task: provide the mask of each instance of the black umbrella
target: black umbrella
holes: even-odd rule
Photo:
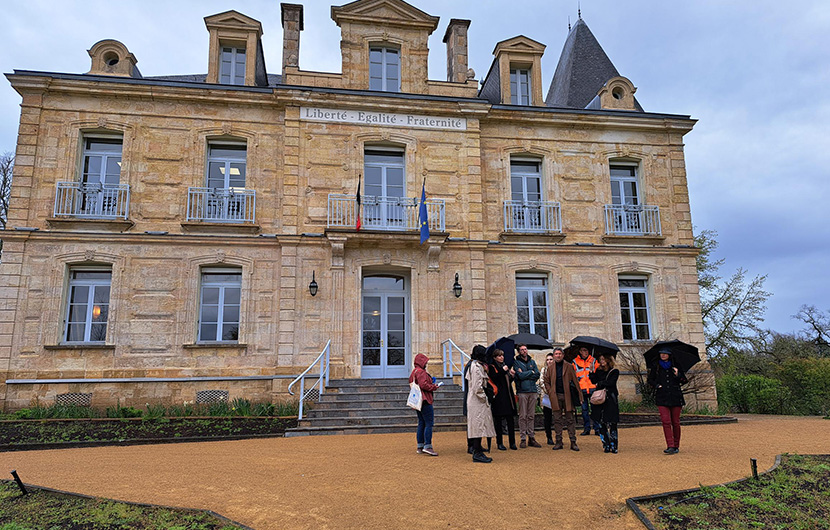
[[[608,354],[615,357],[619,349],[617,345],[609,341],[597,337],[589,336],[578,336],[570,341],[570,345],[564,350],[567,360],[571,361],[577,357],[580,347],[586,347],[591,353],[595,357],[601,354]]]
[[[525,344],[528,349],[543,350],[548,349],[552,349],[553,345],[546,339],[540,335],[528,333],[516,333],[505,338],[512,340],[516,344]]]
[[[501,349],[505,355],[505,363],[508,367],[512,368],[515,356],[515,344],[513,340],[507,337],[502,337],[489,346],[487,348],[486,353],[489,357],[494,349]]]
[[[644,353],[647,366],[655,366],[659,359],[659,353],[662,351],[670,351],[673,364],[686,374],[694,365],[700,362],[700,358],[698,348],[689,344],[677,340],[657,342],[654,346]]]

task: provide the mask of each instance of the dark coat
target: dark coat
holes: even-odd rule
[[[497,387],[498,391],[496,396],[491,404],[492,412],[494,416],[516,415],[516,402],[509,375],[502,367],[491,363],[488,367],[488,376]]]
[[[615,423],[619,423],[619,403],[617,383],[619,376],[619,370],[615,368],[609,371],[597,368],[595,372],[589,374],[590,379],[596,386],[596,390],[606,389],[606,399],[604,403],[600,405],[591,405],[591,418],[595,421],[608,424]]]
[[[667,370],[660,367],[659,362],[654,365],[650,369],[647,382],[651,386],[656,389],[655,402],[657,406],[674,407],[681,407],[685,405],[685,401],[681,387],[681,385],[686,383],[687,379],[682,370],[678,369],[678,375],[674,374],[673,367]]]

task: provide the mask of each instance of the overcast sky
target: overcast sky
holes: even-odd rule
[[[719,257],[725,258],[724,276],[741,266],[753,275],[768,274],[766,288],[774,294],[768,305],[766,327],[787,332],[801,327],[791,316],[805,303],[830,311],[830,134],[830,0],[697,0],[684,2],[659,0],[581,0],[582,16],[618,70],[638,87],[637,98],[646,111],[687,114],[700,121],[685,138],[688,179],[695,227],[719,231]],[[266,64],[270,73],[280,73],[282,33],[278,0],[163,0],[3,0],[4,31],[0,33],[0,67],[4,73],[15,69],[83,73],[89,70],[90,60],[86,51],[97,41],[111,38],[123,42],[139,61],[138,66],[144,76],[203,73],[207,72],[208,34],[202,17],[234,9],[262,22]],[[430,78],[446,78],[446,51],[441,39],[450,18],[472,19],[469,35],[470,65],[481,79],[491,64],[493,47],[499,41],[523,34],[548,46],[541,65],[545,94],[572,21],[577,18],[577,0],[412,0],[413,5],[442,20],[430,40]],[[339,29],[330,18],[330,2],[319,0],[291,0],[304,5],[305,30],[301,33],[301,69],[340,72]],[[4,79],[0,84],[0,152],[15,149],[20,99]]]

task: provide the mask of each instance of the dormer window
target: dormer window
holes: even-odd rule
[[[400,50],[395,48],[387,47],[378,47],[372,46],[370,50],[369,72],[370,78],[370,90],[396,92],[400,91],[401,68],[400,67]]]
[[[220,84],[245,85],[246,59],[246,48],[223,46],[221,51]]]
[[[510,75],[510,84],[511,104],[518,105],[530,105],[532,100],[531,83],[531,73],[529,68],[511,68]]]

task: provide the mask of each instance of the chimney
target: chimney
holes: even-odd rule
[[[299,4],[295,4],[281,3],[282,25],[284,34],[283,39],[282,71],[284,74],[287,67],[299,68],[299,56],[300,32],[304,29],[303,18],[303,6]]]
[[[465,83],[467,81],[468,63],[468,53],[467,36],[468,28],[471,22],[470,20],[456,19],[451,19],[449,23],[445,34],[442,41],[447,44],[447,78],[449,82]]]

